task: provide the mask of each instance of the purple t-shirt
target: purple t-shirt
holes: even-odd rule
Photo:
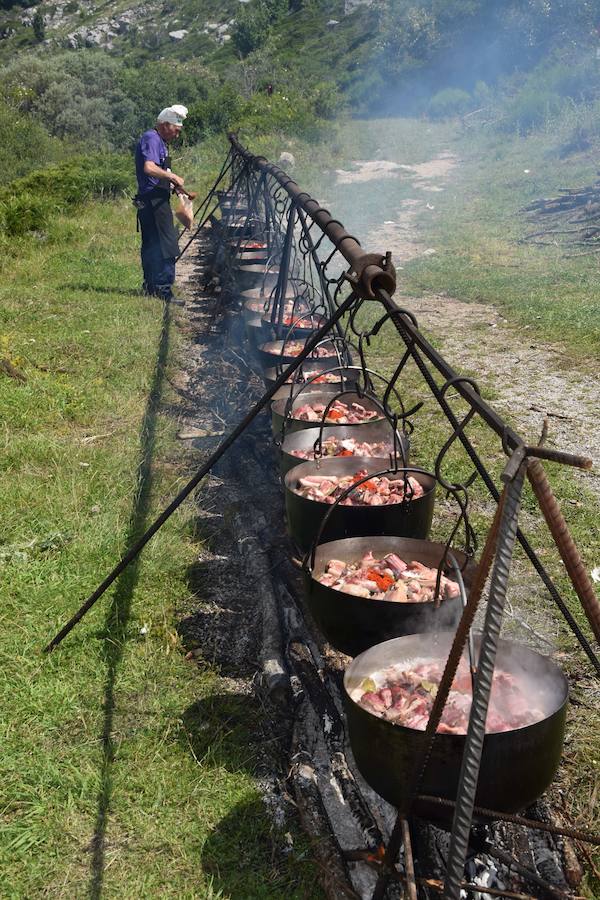
[[[167,167],[168,152],[166,144],[155,129],[150,129],[143,134],[136,145],[135,156],[136,175],[138,184],[138,191],[140,195],[144,195],[158,186],[164,189],[169,189],[169,183],[162,179],[150,176],[144,172],[144,165],[145,161],[151,161],[163,168]]]

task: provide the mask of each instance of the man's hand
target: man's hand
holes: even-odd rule
[[[182,187],[184,183],[184,179],[172,172],[163,169],[152,161],[146,160],[144,164],[144,172],[152,177],[167,181],[177,187]]]

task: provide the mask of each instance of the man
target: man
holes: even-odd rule
[[[167,145],[180,134],[183,122],[187,115],[187,109],[179,104],[164,109],[159,113],[155,127],[142,135],[136,146],[135,159],[138,193],[134,199],[137,209],[138,221],[141,232],[141,259],[144,277],[143,289],[145,293],[167,300],[173,299],[172,288],[175,278],[175,259],[179,252],[177,235],[170,206],[171,191],[183,188],[184,179],[171,171]]]

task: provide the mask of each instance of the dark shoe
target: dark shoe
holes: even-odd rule
[[[154,295],[166,301],[174,300],[174,296],[172,290],[172,286],[169,282],[168,284],[156,285],[154,289]]]

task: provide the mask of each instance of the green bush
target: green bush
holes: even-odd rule
[[[237,14],[235,26],[232,32],[232,39],[235,47],[243,57],[263,46],[267,39],[270,25],[270,16],[266,5],[256,1],[251,5],[240,8]]]
[[[527,87],[506,104],[504,115],[500,123],[501,130],[512,131],[528,132],[544,124],[553,116],[558,115],[564,104],[564,99],[557,93],[547,90],[537,90]]]
[[[440,91],[433,96],[429,102],[427,110],[429,115],[433,118],[446,118],[462,114],[468,110],[474,104],[471,95],[467,92],[461,89],[455,88],[447,88]]]
[[[51,137],[43,125],[12,106],[0,100],[0,132],[3,136],[0,145],[0,168],[3,184],[7,184],[17,178],[25,176],[31,171],[44,165],[58,162],[68,156],[72,151],[59,139]]]
[[[233,45],[243,58],[262,47],[268,40],[273,25],[279,21],[288,9],[287,0],[253,0],[252,4],[243,7],[238,10],[232,35]]]
[[[333,119],[339,114],[342,104],[341,96],[334,82],[321,82],[314,86],[312,94],[312,102],[315,114],[319,117],[325,119]]]
[[[35,171],[0,190],[0,230],[9,235],[15,236],[42,229],[58,212],[65,212],[91,197],[109,199],[121,195],[132,186],[131,164],[127,157],[112,155],[74,158],[67,163]]]
[[[31,173],[27,176],[14,182],[7,188],[0,192],[0,200],[6,195],[10,196],[31,193],[45,199],[50,203],[59,206],[67,206],[78,203],[92,196],[111,198],[121,195],[132,183],[131,165],[126,158],[116,155],[101,155],[93,157],[76,157],[64,164],[45,168]]]
[[[213,134],[230,130],[236,128],[239,122],[244,100],[231,84],[225,84],[223,87],[213,93],[205,100],[194,104],[190,107],[184,130],[184,138],[189,144]]]
[[[0,201],[0,229],[7,235],[11,237],[21,236],[29,232],[42,230],[47,223],[51,210],[48,204],[42,197],[26,192],[22,192]]]

